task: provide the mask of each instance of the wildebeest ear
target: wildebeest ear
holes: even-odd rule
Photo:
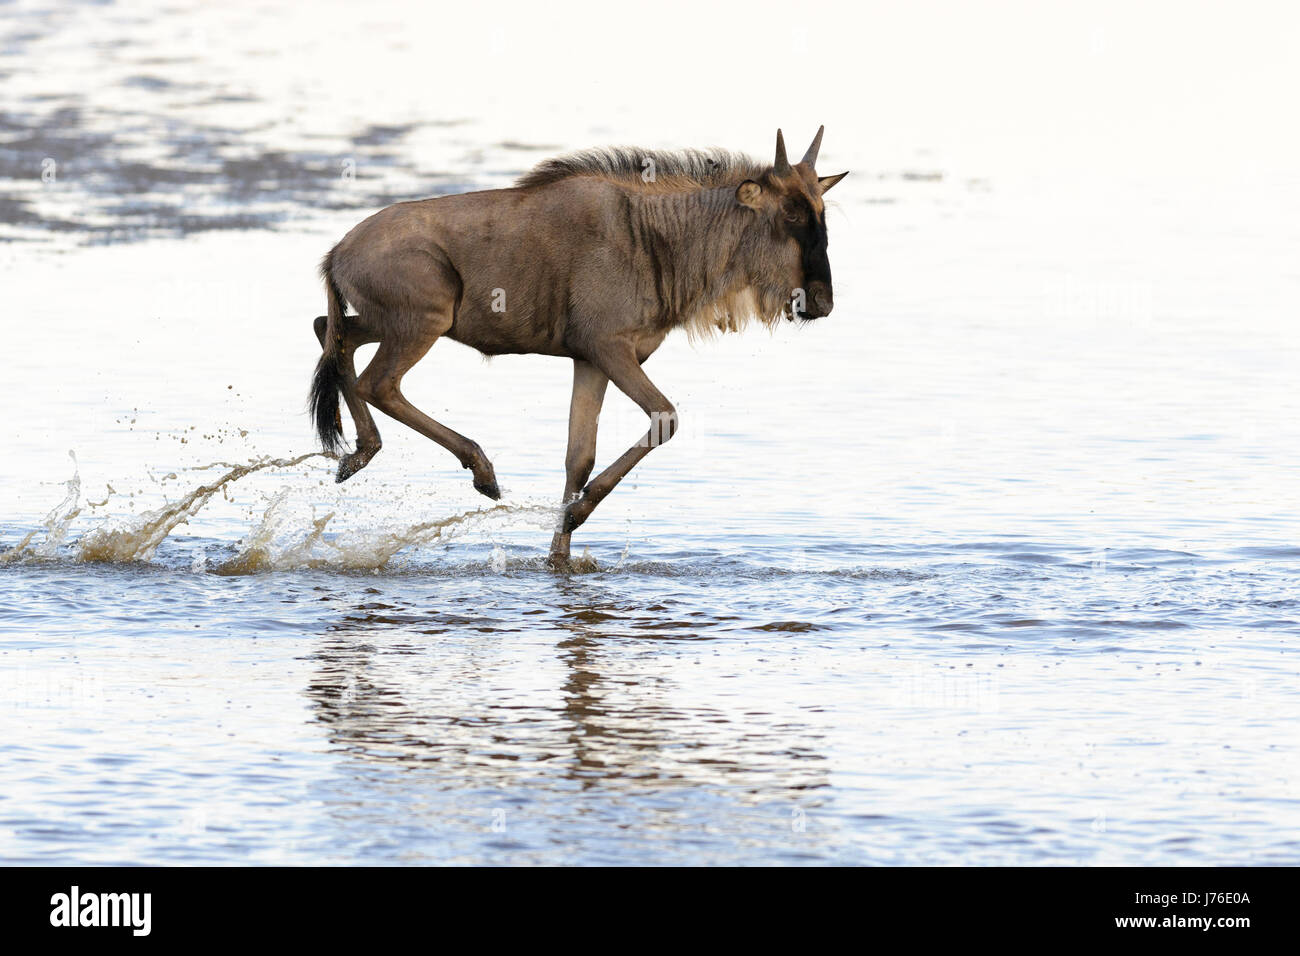
[[[744,205],[751,207],[757,206],[762,190],[758,183],[751,180],[746,180],[737,187],[736,194],[737,200]]]
[[[818,181],[821,192],[823,194],[828,191],[841,180],[850,173],[846,172],[826,177],[820,177]]]

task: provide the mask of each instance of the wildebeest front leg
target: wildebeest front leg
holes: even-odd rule
[[[676,409],[648,378],[637,360],[635,352],[629,345],[592,359],[615,385],[642,408],[651,420],[651,428],[642,439],[586,485],[581,496],[567,507],[561,531],[569,534],[584,523],[594,509],[632,469],[653,449],[671,438],[677,427]]]
[[[595,462],[598,419],[609,379],[607,375],[585,360],[577,359],[574,363],[574,379],[569,422],[569,434],[566,458],[566,481],[562,502],[566,506],[574,502],[578,493],[589,477]],[[552,567],[563,568],[569,559],[571,530],[566,528],[567,512],[552,541],[549,563]]]

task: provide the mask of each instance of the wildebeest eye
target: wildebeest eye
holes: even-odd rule
[[[784,215],[785,221],[792,223],[800,223],[805,221],[805,213],[800,207],[790,207],[785,210]]]

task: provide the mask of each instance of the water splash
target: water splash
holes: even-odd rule
[[[224,474],[210,484],[201,485],[179,500],[122,523],[93,530],[82,537],[75,545],[76,555],[81,561],[118,563],[150,560],[173,529],[191,518],[216,494],[223,491],[230,484],[250,474],[270,468],[293,467],[314,457],[328,457],[324,452],[313,452],[289,459],[259,459],[244,465],[234,465]]]
[[[49,512],[39,528],[32,530],[16,545],[0,554],[0,564],[22,559],[50,560],[54,558],[67,535],[70,524],[82,511],[79,505],[81,482],[75,452],[68,451],[73,463],[74,471],[72,478],[63,483],[67,491],[64,499]],[[44,537],[34,546],[33,540],[44,531]]]
[[[557,519],[557,507],[547,504],[501,504],[394,528],[368,527],[325,537],[334,512],[317,515],[314,506],[309,515],[294,510],[293,488],[286,488],[273,497],[257,523],[237,545],[234,556],[220,562],[205,548],[194,555],[189,567],[192,572],[240,575],[276,570],[331,568],[343,570],[371,570],[385,567],[399,552],[444,540],[503,518],[523,519],[543,530],[551,530]],[[154,510],[97,527],[66,545],[70,525],[81,512],[79,472],[66,482],[67,495],[47,516],[40,527],[28,533],[19,543],[0,554],[0,563],[19,561],[51,561],[60,559],[94,563],[142,563],[152,560],[161,544],[179,526],[186,523],[219,493],[225,496],[230,485],[253,473],[276,468],[292,468],[314,457],[332,457],[320,451],[289,458],[258,458],[247,463],[215,462],[203,468],[219,466],[227,469],[221,476]],[[492,559],[492,569],[502,573],[510,562],[499,546]]]
[[[478,527],[487,522],[502,518],[532,517],[549,527],[556,517],[556,506],[500,504],[390,530],[378,529],[348,531],[327,539],[324,533],[335,512],[312,517],[305,532],[298,531],[304,524],[288,511],[289,493],[287,489],[275,497],[258,526],[250,532],[240,544],[238,554],[213,569],[219,574],[240,575],[275,570],[330,568],[350,570],[372,570],[384,567],[401,551],[428,545]]]
[[[19,561],[52,561],[62,557],[88,562],[142,562],[151,560],[161,543],[179,525],[187,522],[215,495],[245,476],[265,469],[293,467],[313,457],[329,457],[325,453],[315,452],[288,459],[261,458],[242,464],[225,463],[229,469],[213,482],[198,487],[177,501],[137,516],[94,529],[72,542],[65,554],[64,546],[71,524],[82,512],[80,501],[81,482],[74,452],[70,452],[74,465],[74,475],[64,484],[67,489],[65,497],[46,517],[39,527],[25,535],[17,544],[0,554],[0,563]],[[91,507],[101,507],[113,496],[113,490],[109,485],[109,493],[103,502],[90,503]]]
[[[570,558],[565,570],[568,574],[593,574],[603,569],[591,554],[589,548],[585,547],[581,556]]]

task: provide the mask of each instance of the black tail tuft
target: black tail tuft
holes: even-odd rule
[[[333,260],[337,246],[325,256],[320,270],[326,289],[328,313],[322,355],[317,365],[309,396],[309,409],[322,447],[326,452],[337,453],[341,450],[343,438],[339,410],[339,398],[342,390],[349,387],[350,383],[344,374],[343,358],[345,302],[333,274]]]
[[[342,447],[343,435],[340,425],[339,402],[343,381],[337,352],[326,351],[320,358],[312,381],[309,399],[309,408],[321,446],[327,452],[338,453]]]

